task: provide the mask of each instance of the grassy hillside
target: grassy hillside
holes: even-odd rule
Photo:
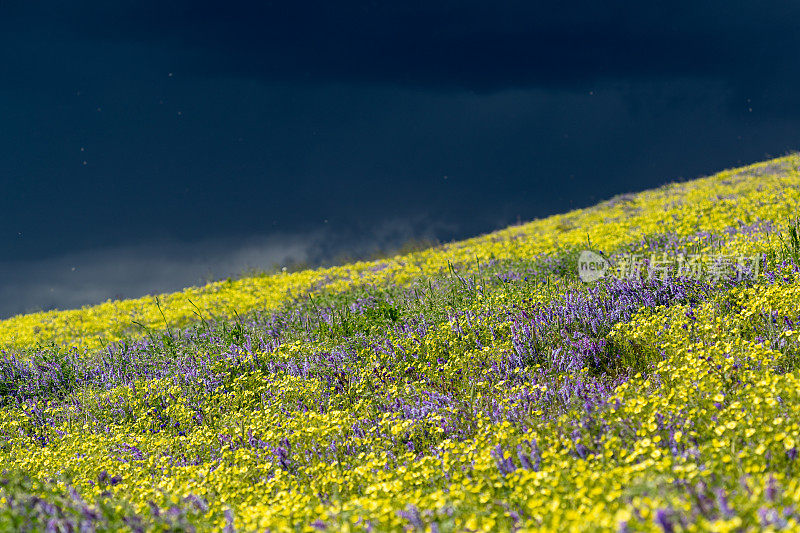
[[[800,527],[798,464],[800,380],[799,357],[800,247],[795,216],[800,210],[800,157],[796,154],[699,179],[615,198],[592,207],[538,220],[475,238],[383,260],[215,283],[172,294],[13,317],[0,323],[0,530],[63,528],[107,530],[422,530],[433,531],[554,530],[727,530]],[[589,284],[578,279],[578,253],[585,248],[603,253],[620,272]],[[648,268],[681,258],[687,275],[647,276]],[[622,275],[630,254],[642,254],[642,277]]]

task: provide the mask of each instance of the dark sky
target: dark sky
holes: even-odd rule
[[[327,261],[341,253],[364,254],[376,247],[391,248],[410,238],[455,239],[483,233],[514,223],[590,205],[619,193],[642,190],[783,154],[800,146],[800,2],[499,2],[228,2],[123,0],[70,2],[5,0],[0,11],[0,318],[31,310],[80,306],[117,296],[137,297],[294,260]]]

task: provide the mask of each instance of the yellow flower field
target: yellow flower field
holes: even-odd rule
[[[800,252],[791,239],[800,211],[800,156],[794,154],[700,179],[618,197],[596,205],[412,254],[327,268],[222,281],[171,294],[19,316],[0,322],[0,502],[0,529],[304,531],[755,531],[800,529],[800,421],[797,414],[800,403]],[[588,284],[578,278],[578,251],[593,249],[621,265],[627,253],[645,258],[695,256],[711,278],[678,276],[606,277]],[[722,273],[720,258],[757,257],[758,268]]]

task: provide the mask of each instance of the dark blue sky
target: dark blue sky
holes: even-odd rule
[[[341,253],[364,254],[376,247],[391,248],[412,237],[446,240],[487,232],[514,223],[590,205],[619,193],[637,191],[786,153],[800,147],[800,31],[799,3],[670,2],[665,4],[601,2],[544,3],[532,2],[154,2],[149,0],[64,2],[10,0],[0,5],[0,317],[31,310],[78,306],[116,296],[135,297],[293,260],[329,260]]]

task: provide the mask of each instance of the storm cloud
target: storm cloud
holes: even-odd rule
[[[130,297],[195,284],[207,268],[221,277],[286,257],[311,258],[318,263],[398,245],[399,240],[426,237],[444,241],[484,233],[506,225],[590,205],[620,193],[637,191],[786,153],[800,146],[800,59],[799,4],[785,1],[767,4],[674,2],[660,6],[640,3],[316,2],[166,2],[139,1],[62,3],[43,1],[5,2],[0,9],[0,241],[0,312],[80,305],[120,294]],[[121,274],[127,260],[147,274],[140,279]],[[80,257],[83,278],[63,269]],[[376,228],[404,227],[394,235]]]

